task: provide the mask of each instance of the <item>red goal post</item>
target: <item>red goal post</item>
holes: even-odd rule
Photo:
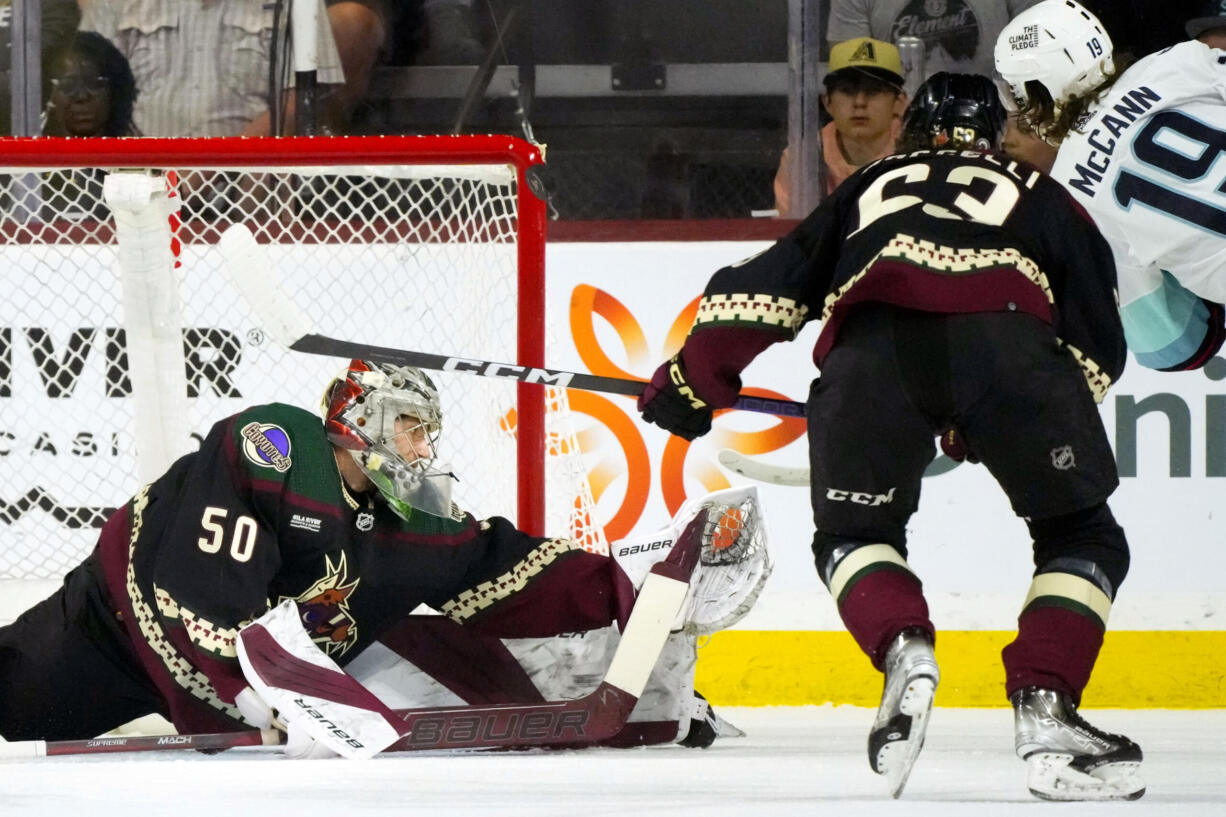
[[[0,311],[0,579],[55,579],[87,553],[106,510],[120,504],[217,420],[247,405],[278,400],[315,409],[324,384],[345,362],[291,354],[272,342],[221,273],[217,237],[230,223],[244,223],[266,246],[287,290],[328,335],[382,345],[544,367],[547,332],[544,287],[546,204],[534,191],[541,149],[514,137],[492,135],[212,139],[0,139],[0,257],[6,288]],[[432,371],[442,394],[445,425],[442,456],[456,466],[458,502],[480,516],[507,515],[532,533],[577,536],[599,550],[604,538],[591,519],[591,500],[563,394],[545,387]]]

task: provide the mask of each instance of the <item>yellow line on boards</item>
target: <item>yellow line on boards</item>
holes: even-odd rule
[[[846,632],[729,630],[700,641],[695,687],[714,704],[734,706],[786,706],[830,703],[876,707],[880,701],[881,677]],[[1142,708],[1191,709],[1226,708],[1226,631],[1108,631],[1096,669],[1083,698],[1084,708]],[[936,698],[937,707],[1007,707],[1000,650],[1013,639],[1014,633],[998,631],[948,631],[938,633],[936,652],[942,675]]]

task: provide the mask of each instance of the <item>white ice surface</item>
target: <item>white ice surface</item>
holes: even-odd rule
[[[1102,728],[1127,733],[1144,747],[1147,794],[1137,802],[1058,804],[1035,801],[1024,788],[1025,765],[1013,755],[1011,714],[1007,709],[935,710],[925,747],[900,802],[888,798],[884,780],[871,773],[865,755],[865,738],[873,712],[865,708],[828,707],[720,709],[720,713],[749,732],[745,738],[720,740],[707,751],[662,746],[643,749],[449,755],[403,754],[381,756],[369,761],[287,761],[274,749],[242,749],[211,756],[182,752],[62,757],[0,763],[0,816],[43,815],[59,817],[212,815],[216,817],[330,815],[571,815],[575,817],[731,817],[902,815],[909,817],[1115,816],[1128,817],[1226,815],[1226,711],[1085,711],[1086,718]]]

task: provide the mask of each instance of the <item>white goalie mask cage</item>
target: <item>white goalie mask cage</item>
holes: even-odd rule
[[[451,514],[451,484],[453,477],[449,467],[436,463],[442,427],[442,414],[437,390],[432,381],[418,368],[354,359],[346,371],[328,389],[325,398],[325,427],[330,440],[348,451],[397,514],[407,519],[413,509],[445,518]]]

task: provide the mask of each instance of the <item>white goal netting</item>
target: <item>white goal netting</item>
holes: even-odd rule
[[[543,286],[543,210],[524,216],[524,177],[511,156],[498,160],[483,137],[385,139],[197,140],[191,153],[161,140],[106,140],[96,160],[26,155],[21,166],[0,167],[0,519],[0,580],[55,580],[87,554],[106,515],[221,418],[250,405],[277,400],[317,410],[323,387],[348,361],[291,353],[273,342],[222,273],[217,237],[230,223],[243,223],[256,235],[295,301],[316,323],[317,333],[376,345],[515,363],[545,322],[542,314],[521,315],[517,304]],[[440,455],[459,477],[454,499],[477,516],[536,514],[543,507],[545,533],[580,537],[590,549],[604,549],[603,536],[591,521],[592,501],[563,393],[466,375],[429,371],[441,391],[445,423]],[[543,435],[526,450],[543,451],[544,479],[524,478],[516,440],[533,403],[547,402]],[[108,201],[104,180],[113,173],[138,174],[160,193],[142,214],[126,199]],[[77,156],[90,156],[92,140],[73,140]]]

